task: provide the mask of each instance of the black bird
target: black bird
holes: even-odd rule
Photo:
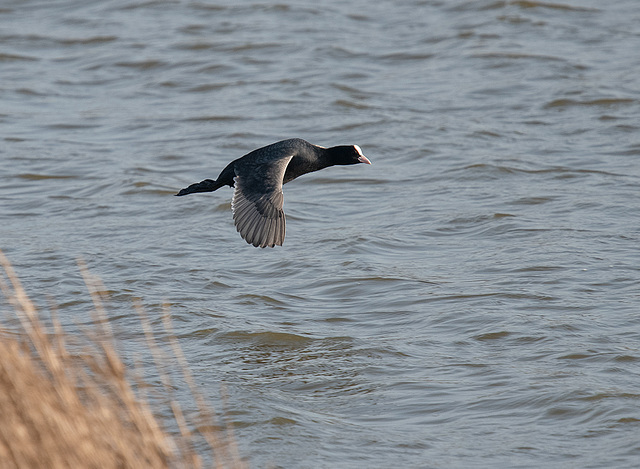
[[[285,233],[285,217],[283,209],[283,198],[282,185],[304,174],[336,165],[348,165],[360,163],[371,164],[358,145],[346,145],[327,148],[315,145],[301,139],[287,139],[255,150],[229,163],[222,171],[216,180],[206,179],[181,190],[175,195],[180,196],[198,192],[212,192],[223,186],[227,185],[235,188],[232,200],[232,207],[234,222],[237,230],[245,241],[257,247],[272,247],[283,244]]]

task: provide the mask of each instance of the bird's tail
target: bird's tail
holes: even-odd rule
[[[211,192],[216,190],[224,185],[224,184],[210,179],[206,179],[200,182],[192,184],[186,188],[182,189],[175,195],[178,196],[182,196],[187,195],[192,193],[203,192]]]

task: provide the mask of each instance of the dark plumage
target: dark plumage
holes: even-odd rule
[[[248,243],[258,247],[282,245],[285,235],[285,217],[283,209],[283,198],[282,185],[304,174],[336,165],[348,165],[360,163],[371,164],[357,145],[348,145],[326,148],[314,145],[302,139],[288,139],[255,150],[229,163],[222,171],[216,180],[207,179],[179,191],[178,196],[199,192],[212,192],[225,185],[235,187],[232,202],[233,217],[237,230]]]

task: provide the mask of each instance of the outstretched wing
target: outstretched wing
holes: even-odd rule
[[[248,243],[258,247],[273,247],[277,245],[282,245],[285,235],[285,215],[283,209],[283,201],[282,182],[287,166],[294,154],[277,158],[267,158],[238,160],[235,165],[234,192],[232,202],[233,218],[237,230]]]

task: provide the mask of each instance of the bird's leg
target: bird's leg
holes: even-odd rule
[[[186,188],[179,191],[175,196],[181,196],[199,192],[211,192],[216,190],[224,184],[220,184],[213,180],[209,179],[206,179],[200,182],[192,184]]]

